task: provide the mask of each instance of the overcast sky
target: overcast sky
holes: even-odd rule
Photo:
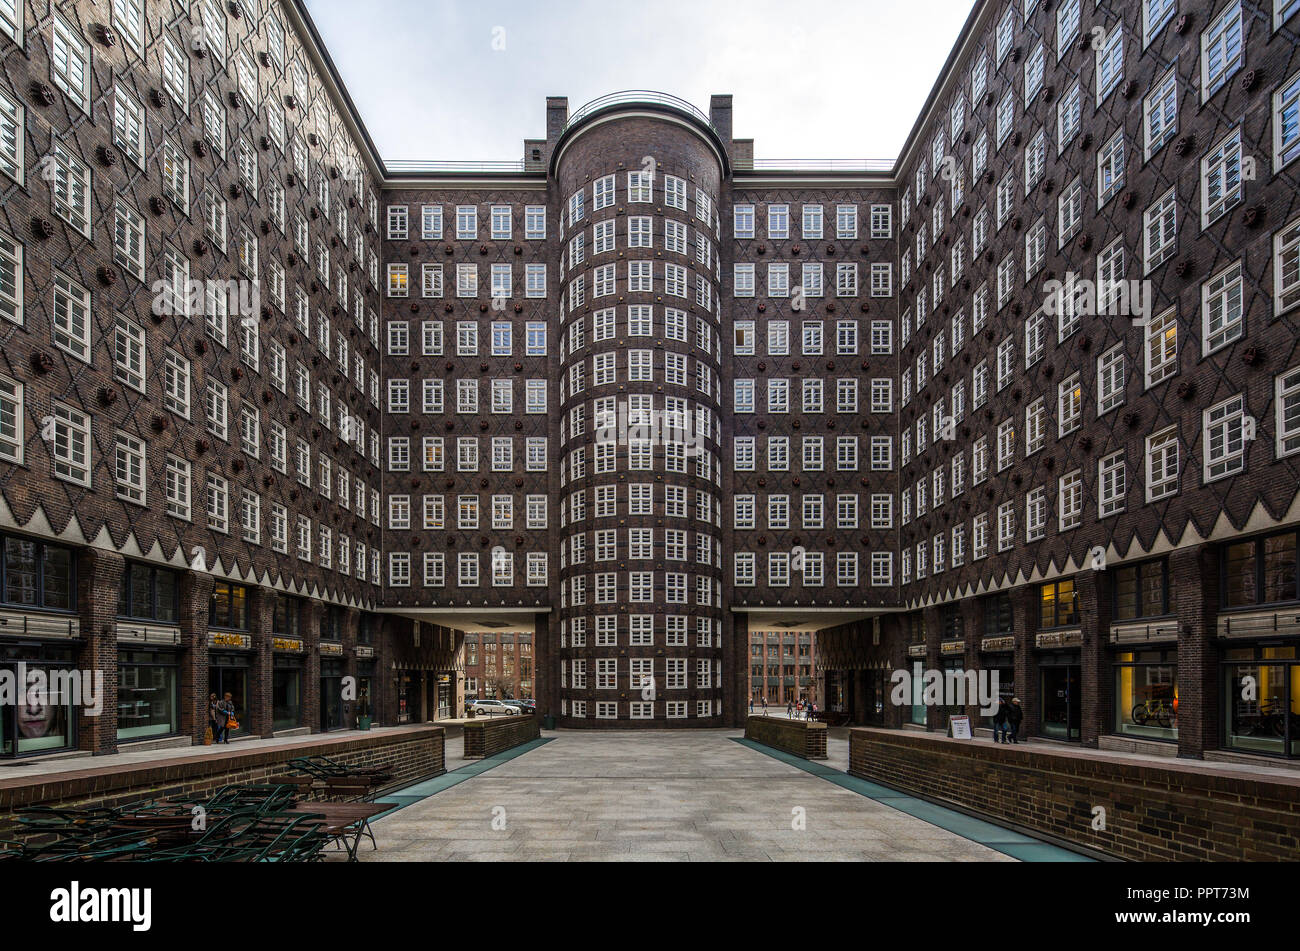
[[[590,99],[625,89],[657,89],[686,99],[707,112],[710,94],[734,95],[734,135],[754,139],[758,159],[895,159],[972,6],[972,0],[653,0],[306,0],[307,6],[382,156],[386,159],[504,161],[522,158],[522,139],[545,137],[545,96],[568,96],[571,112]]]

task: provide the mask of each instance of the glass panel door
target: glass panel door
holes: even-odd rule
[[[1080,679],[1080,666],[1041,667],[1041,711],[1040,734],[1045,737],[1064,740],[1076,740],[1080,738],[1081,712],[1078,691]]]

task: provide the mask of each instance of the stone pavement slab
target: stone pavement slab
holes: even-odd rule
[[[374,821],[379,851],[361,850],[360,861],[1015,861],[1012,857],[874,800],[737,742],[738,731],[679,731],[600,733],[562,731],[546,734],[550,741]]]

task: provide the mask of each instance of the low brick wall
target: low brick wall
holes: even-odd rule
[[[201,795],[233,783],[258,783],[286,773],[289,760],[320,754],[347,766],[383,766],[394,772],[394,779],[385,789],[393,789],[445,773],[445,730],[440,727],[421,726],[386,730],[363,737],[309,736],[299,743],[240,751],[238,743],[229,748],[197,747],[193,755],[171,757],[143,763],[112,766],[98,766],[26,777],[0,778],[0,839],[22,839],[24,827],[16,822],[12,810],[20,806],[41,804],[71,807],[120,806],[183,795]]]
[[[850,731],[850,774],[935,800],[956,804],[1021,827],[1125,859],[1171,861],[1295,861],[1300,854],[1300,776],[1267,776],[1215,768],[1212,764],[1116,759],[1084,749],[1046,749],[1040,744],[1016,748],[969,743],[941,736],[872,729]],[[1093,830],[1095,807],[1105,808],[1105,830]]]
[[[536,714],[495,718],[479,718],[464,723],[464,758],[485,758],[539,738],[541,734],[540,719]]]
[[[811,760],[827,758],[827,725],[823,722],[790,719],[777,717],[751,716],[747,718],[745,735],[747,739]]]

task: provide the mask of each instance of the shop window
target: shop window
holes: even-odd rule
[[[179,580],[175,571],[137,563],[129,563],[124,571],[120,591],[117,613],[119,617],[154,621],[171,624],[178,621]]]
[[[119,653],[117,708],[117,737],[121,742],[175,734],[179,732],[179,680],[176,653],[169,651],[124,651]]]
[[[1234,649],[1224,652],[1224,745],[1229,749],[1294,758],[1300,756],[1300,664],[1297,660],[1297,648],[1292,647],[1250,647]]]
[[[303,605],[301,599],[285,595],[277,595],[273,614],[272,627],[273,633],[288,637],[299,637],[301,630],[301,617]]]
[[[216,582],[211,598],[208,623],[210,627],[243,630],[247,630],[247,589],[241,585],[235,585],[224,582]]]
[[[1159,740],[1176,740],[1178,736],[1178,716],[1179,702],[1177,678],[1177,651],[1120,652],[1115,659],[1115,731],[1118,735]]]
[[[1011,599],[1009,595],[1004,593],[982,598],[985,636],[995,636],[1009,634],[1013,631],[1013,619]]]
[[[963,622],[959,604],[948,604],[943,611],[943,638],[953,640],[963,638]]]
[[[1163,616],[1170,613],[1168,590],[1168,561],[1163,560],[1116,568],[1113,577],[1113,612],[1115,620],[1120,621]]]
[[[3,536],[2,590],[4,602],[10,605],[68,611],[75,610],[75,569],[72,549],[15,536]]]
[[[1047,629],[1070,626],[1079,623],[1077,603],[1077,596],[1073,579],[1069,579],[1045,584],[1040,587],[1040,629]]]
[[[1230,608],[1291,602],[1300,599],[1300,593],[1297,589],[1297,534],[1293,531],[1228,545],[1223,548],[1221,558],[1222,601],[1225,608]]]

